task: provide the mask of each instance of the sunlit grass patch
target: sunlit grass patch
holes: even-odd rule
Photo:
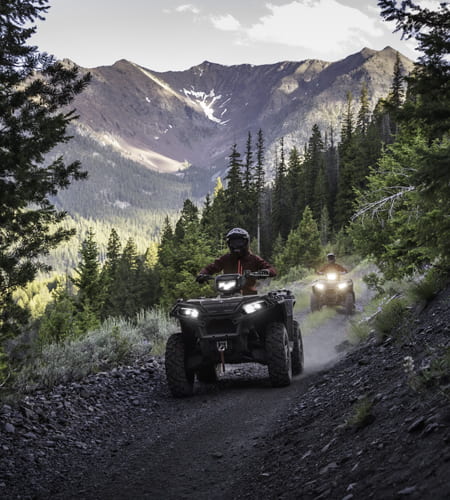
[[[43,387],[51,387],[59,384],[81,379],[89,374],[103,371],[122,364],[131,363],[139,359],[144,360],[150,356],[162,354],[167,337],[176,330],[176,323],[169,319],[166,314],[159,310],[141,311],[134,322],[123,319],[107,319],[98,330],[88,332],[84,337],[73,339],[67,339],[63,342],[44,345],[41,351],[30,363],[25,365],[15,376],[14,387],[18,392],[24,392]]]

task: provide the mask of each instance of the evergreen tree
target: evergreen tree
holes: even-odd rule
[[[104,291],[104,296],[105,298],[102,309],[101,318],[105,319],[109,316],[114,316],[114,306],[110,298],[115,294],[114,286],[116,283],[121,252],[121,243],[117,231],[112,227],[107,245],[106,259],[101,272],[101,280]]]
[[[282,252],[277,256],[275,256],[275,264],[278,271],[281,275],[287,274],[291,268],[298,266],[308,268],[313,268],[322,260],[322,249],[320,241],[320,235],[317,224],[314,220],[311,209],[307,206],[303,213],[302,218],[298,226],[290,232],[285,246]]]
[[[450,187],[448,164],[450,153],[449,131],[450,127],[450,64],[448,60],[450,19],[448,4],[442,3],[436,11],[420,7],[412,2],[403,2],[398,8],[395,1],[382,0],[378,3],[382,9],[382,16],[389,21],[393,21],[406,38],[415,37],[423,54],[415,65],[413,73],[407,78],[408,92],[405,102],[397,114],[398,122],[398,131],[395,142],[385,151],[377,169],[369,179],[369,188],[358,196],[359,208],[352,232],[357,245],[366,254],[373,255],[387,276],[400,276],[420,270],[431,263],[438,263],[443,267],[450,267],[448,252],[450,244],[450,225],[448,215],[450,211]]]
[[[341,141],[338,146],[339,156],[338,189],[336,196],[335,212],[336,216],[336,230],[345,227],[348,223],[353,213],[355,196],[354,191],[354,179],[357,168],[358,154],[357,144],[355,136],[354,116],[352,108],[352,95],[348,91],[347,96],[346,112],[343,119],[341,135]]]
[[[280,234],[284,240],[289,233],[290,227],[290,218],[289,195],[287,177],[287,166],[285,161],[284,138],[281,138],[279,146],[280,148],[280,158],[276,166],[274,183],[272,193],[272,224],[275,234]]]
[[[320,240],[323,246],[330,242],[331,222],[328,211],[327,206],[324,205],[322,208],[319,224]]]
[[[167,227],[163,235],[159,249],[159,260],[157,268],[159,273],[161,289],[160,304],[165,307],[169,307],[179,297],[189,298],[200,294],[204,295],[208,289],[204,287],[202,292],[195,280],[195,276],[204,265],[212,259],[212,254],[208,239],[204,237],[201,224],[198,215],[193,208],[192,202],[186,199],[180,218],[177,222],[177,234],[171,234],[170,226]]]
[[[217,179],[212,201],[209,202],[209,195],[205,201],[205,205],[202,213],[201,224],[202,233],[211,243],[212,248],[223,249],[224,239],[227,229],[227,224],[225,195],[223,185],[219,176]]]
[[[381,15],[387,21],[396,23],[396,31],[402,32],[402,36],[407,39],[415,37],[418,43],[418,48],[422,54],[415,65],[412,74],[405,78],[408,85],[409,98],[405,102],[399,117],[403,121],[413,121],[426,129],[426,133],[431,140],[447,135],[450,128],[450,63],[448,57],[450,50],[450,40],[448,34],[450,30],[450,15],[448,2],[441,2],[436,10],[419,6],[411,1],[403,2],[398,8],[396,0],[381,0],[377,3],[382,10]]]
[[[47,305],[45,312],[40,322],[38,335],[39,341],[45,344],[58,343],[67,338],[77,338],[81,333],[78,328],[76,318],[79,311],[76,306],[74,298],[64,289],[58,289],[55,293],[54,299]]]
[[[327,209],[329,197],[329,192],[328,185],[325,173],[325,166],[326,165],[322,164],[317,175],[314,188],[314,194],[312,206],[312,210],[315,221],[319,221],[321,217],[324,208]]]
[[[317,124],[314,124],[312,130],[312,134],[308,142],[308,145],[306,151],[304,163],[304,191],[305,195],[304,204],[305,208],[308,204],[311,208],[314,203],[314,191],[316,184],[316,180],[319,173],[324,164],[324,144],[320,130]]]
[[[290,228],[297,226],[299,222],[304,209],[306,205],[305,202],[305,184],[304,165],[301,160],[300,155],[296,147],[293,147],[290,152],[288,161],[287,184],[289,188],[289,202],[291,209]]]
[[[248,134],[246,145],[243,179],[243,225],[250,234],[253,239],[257,233],[258,201],[258,193],[256,183],[258,179],[254,179],[254,166],[252,144],[252,137],[250,131]]]
[[[91,310],[95,313],[97,317],[100,317],[100,312],[103,306],[104,294],[104,289],[100,273],[99,253],[97,244],[94,238],[94,232],[90,228],[87,233],[87,237],[83,242],[80,249],[81,261],[79,265],[74,271],[78,276],[71,278],[73,282],[78,288],[77,300],[80,310],[87,309]]]
[[[328,186],[328,207],[327,207],[330,218],[331,226],[334,227],[335,215],[334,211],[337,193],[338,177],[338,165],[339,161],[337,148],[334,139],[334,131],[331,126],[328,135],[327,133],[324,143],[325,147],[324,160],[325,169]]]
[[[135,242],[133,238],[129,238],[124,247],[119,262],[115,281],[113,287],[113,291],[110,297],[114,316],[120,316],[132,319],[141,308],[141,297],[142,291],[140,279],[141,263],[137,250]]]
[[[360,97],[360,106],[357,118],[356,130],[359,135],[363,137],[366,135],[370,121],[370,108],[368,95],[368,91],[366,82],[363,82]]]
[[[0,245],[0,341],[6,336],[17,334],[20,324],[24,324],[27,318],[26,312],[15,304],[12,297],[13,292],[34,279],[38,270],[47,268],[39,258],[72,235],[73,231],[54,226],[64,218],[65,213],[57,211],[48,198],[68,186],[71,181],[85,177],[78,162],[66,165],[61,157],[48,164],[45,155],[56,145],[70,140],[65,131],[69,123],[76,117],[74,112],[67,108],[74,96],[82,91],[88,83],[89,75],[80,77],[78,67],[57,61],[49,55],[38,53],[37,47],[27,45],[27,40],[36,32],[35,21],[43,18],[49,7],[47,0],[2,0],[0,11],[0,183],[1,202],[0,207],[0,226],[2,230]]]
[[[225,197],[226,219],[226,223],[228,227],[243,226],[244,204],[245,197],[243,188],[242,173],[242,163],[241,156],[237,149],[237,145],[235,143],[229,156],[229,164],[226,179],[226,188],[224,193]]]
[[[257,228],[256,232],[257,244],[257,253],[261,254],[262,245],[261,244],[262,237],[261,233],[262,221],[263,196],[265,184],[265,172],[264,165],[265,157],[264,138],[262,130],[260,128],[257,135],[256,150],[256,161],[254,179],[254,183],[256,206]]]

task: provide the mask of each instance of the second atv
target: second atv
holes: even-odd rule
[[[353,313],[355,309],[355,295],[353,287],[353,280],[342,277],[345,273],[330,272],[325,274],[324,278],[314,281],[310,300],[310,307],[312,312],[320,310],[322,306],[343,306],[347,315],[349,315]]]
[[[165,366],[168,385],[173,396],[180,397],[191,396],[193,392],[195,378],[202,382],[211,383],[216,382],[218,375],[218,367],[224,367],[226,363],[259,363],[268,366],[269,377],[272,385],[278,387],[290,385],[293,375],[299,375],[303,370],[303,346],[299,324],[293,319],[294,295],[287,289],[271,291],[264,295],[242,295],[241,291],[247,278],[265,279],[269,276],[266,271],[252,272],[247,271],[243,274],[223,274],[215,277],[215,288],[219,295],[215,298],[179,299],[172,309],[170,315],[178,319],[181,331],[170,336],[167,342],[165,356]]]

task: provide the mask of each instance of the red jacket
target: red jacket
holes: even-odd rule
[[[256,254],[249,252],[245,256],[239,257],[231,253],[224,254],[213,262],[200,270],[199,274],[206,274],[211,275],[222,271],[226,274],[237,273],[243,274],[244,271],[249,270],[254,272],[265,269],[269,271],[269,276],[272,277],[276,276],[276,270],[267,262]],[[243,295],[256,294],[256,280],[253,278],[248,278],[242,291]]]

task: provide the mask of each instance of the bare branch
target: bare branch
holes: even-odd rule
[[[372,218],[376,216],[381,210],[388,211],[388,217],[391,218],[393,214],[394,210],[394,206],[397,200],[405,195],[406,193],[414,191],[417,188],[414,186],[393,186],[388,189],[394,189],[397,191],[391,195],[367,204],[364,206],[351,217],[352,222],[353,221],[358,218],[365,215],[370,212]]]

